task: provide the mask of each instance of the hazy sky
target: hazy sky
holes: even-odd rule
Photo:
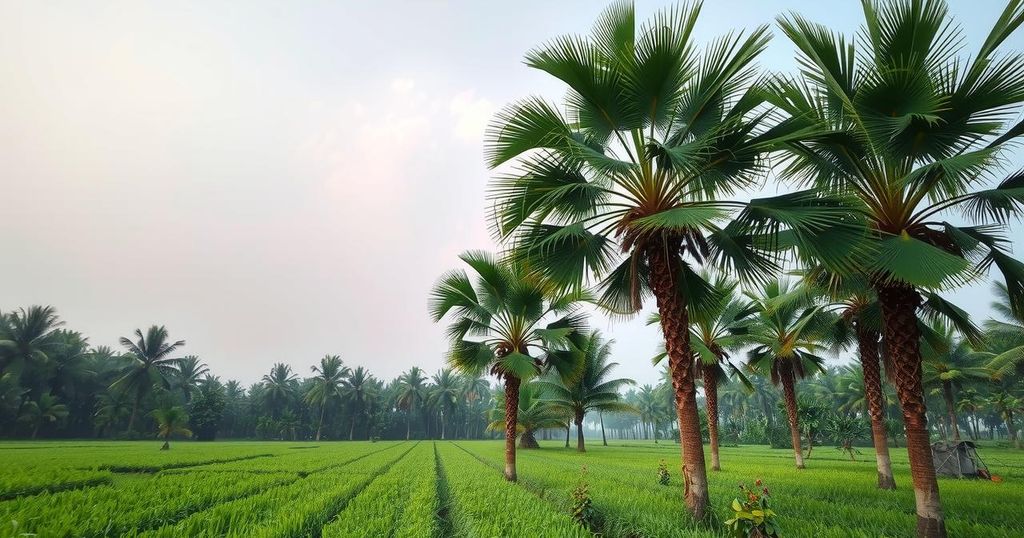
[[[560,34],[587,32],[604,2],[137,2],[33,2],[1,0],[0,17],[0,310],[35,304],[54,304],[69,327],[87,334],[93,343],[112,345],[138,327],[162,323],[223,377],[254,382],[276,362],[286,362],[303,376],[323,354],[340,354],[348,365],[364,365],[386,379],[416,363],[433,372],[443,364],[443,328],[432,324],[426,314],[427,292],[438,274],[457,265],[456,254],[469,248],[492,248],[485,224],[485,189],[490,173],[483,164],[482,133],[490,117],[501,105],[533,93],[560,100],[565,89],[550,77],[522,66],[521,57],[531,48]],[[701,42],[725,32],[771,22],[776,14],[793,9],[838,29],[852,32],[860,20],[859,1],[715,1],[706,4],[697,31]],[[661,337],[655,328],[594,318],[591,322],[616,339],[615,356],[625,374],[650,383],[658,376],[648,360]],[[973,51],[1004,4],[989,0],[951,3]],[[778,34],[760,63],[767,70],[791,70],[795,64],[792,46]],[[978,317],[984,316],[989,298],[985,284],[954,297]],[[663,2],[639,1],[641,19]],[[1018,49],[1024,42],[1018,34],[1008,45]]]

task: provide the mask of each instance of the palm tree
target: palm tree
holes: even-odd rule
[[[598,330],[592,330],[581,343],[581,349],[584,353],[582,373],[573,382],[565,383],[556,377],[551,380],[544,379],[539,382],[545,397],[554,404],[570,412],[577,430],[577,450],[585,453],[585,442],[582,428],[586,414],[590,411],[635,412],[636,409],[622,401],[620,391],[623,387],[636,384],[632,379],[621,378],[609,379],[611,372],[619,363],[609,362],[613,341],[605,341]]]
[[[539,444],[536,439],[535,432],[540,429],[562,427],[566,425],[562,408],[554,403],[542,397],[542,389],[537,382],[521,384],[520,388],[516,418],[517,422],[512,426],[520,435],[519,449],[532,449],[539,448]],[[508,410],[504,394],[499,394],[492,412],[493,421],[488,425],[488,429],[496,431],[509,431],[509,426],[506,420]]]
[[[22,405],[20,413],[19,420],[27,424],[31,429],[31,439],[36,439],[39,430],[42,425],[48,423],[53,423],[68,417],[69,411],[67,406],[59,402],[58,398],[48,392],[40,395],[37,401],[29,400],[25,401]]]
[[[745,226],[718,224],[748,204],[718,199],[757,182],[766,171],[764,157],[778,142],[800,134],[787,124],[768,128],[754,60],[768,44],[769,29],[762,25],[746,36],[738,32],[712,42],[700,58],[692,43],[692,32],[700,10],[698,5],[660,12],[648,24],[638,27],[631,2],[616,2],[601,15],[590,37],[561,37],[528,53],[526,63],[559,79],[570,87],[565,114],[541,98],[524,99],[499,113],[487,138],[487,162],[492,168],[516,160],[517,170],[495,180],[494,235],[512,246],[514,254],[562,285],[577,286],[600,278],[600,305],[622,316],[639,312],[644,298],[653,295],[660,315],[674,387],[682,455],[686,505],[698,520],[707,514],[708,493],[689,337],[689,309],[710,295],[710,285],[698,277],[693,267],[709,263],[747,275],[775,268],[771,260],[764,257]],[[815,206],[815,219],[791,218],[775,227],[822,235],[839,219],[818,217],[838,213],[835,202],[804,191],[780,197],[792,206]],[[764,211],[749,212],[744,220],[774,218]]]
[[[990,305],[1003,319],[991,319],[986,321],[984,325],[989,345],[997,354],[988,365],[996,377],[1005,377],[1024,365],[1024,313],[1016,312],[1011,305],[1010,295],[1007,286],[1001,282],[994,282],[994,290],[997,300]]]
[[[855,199],[870,229],[862,249],[849,259],[867,276],[878,295],[884,322],[884,337],[903,414],[916,498],[919,536],[946,536],[946,532],[929,443],[921,367],[920,336],[917,319],[921,291],[945,288],[971,280],[979,272],[994,266],[1003,273],[1011,293],[1014,312],[1024,311],[1024,265],[1010,257],[1007,241],[1001,235],[1002,226],[1022,209],[1022,175],[1014,174],[993,189],[980,186],[995,173],[1006,148],[1023,132],[1017,120],[1024,96],[1024,54],[997,50],[1024,21],[1024,3],[1011,0],[976,53],[968,58],[962,54],[964,38],[941,0],[864,1],[864,27],[859,39],[851,40],[795,14],[779,18],[779,26],[799,50],[800,79],[778,78],[768,98],[795,121],[817,131],[789,144],[780,174]],[[961,226],[942,220],[941,213],[958,210],[975,226]],[[816,240],[808,235],[801,244]]]
[[[101,437],[106,431],[115,429],[131,413],[132,400],[130,396],[123,392],[117,391],[105,391],[98,396],[96,404],[96,410],[94,414],[94,424],[97,429],[96,434]]]
[[[48,360],[48,353],[52,352],[56,343],[51,336],[63,323],[58,317],[55,309],[50,306],[31,306],[27,310],[23,308],[6,315],[0,314],[0,371],[13,374],[18,378],[26,366],[32,364],[45,364]]]
[[[399,378],[399,393],[397,397],[397,404],[400,409],[405,409],[407,414],[407,427],[406,440],[411,439],[411,423],[414,412],[417,408],[426,398],[426,391],[425,387],[426,379],[425,375],[419,367],[414,366],[407,372],[402,374]]]
[[[351,374],[351,370],[344,365],[340,357],[336,355],[327,355],[321,359],[319,367],[315,365],[310,368],[315,375],[309,388],[305,395],[306,402],[320,406],[320,413],[315,437],[315,441],[320,441],[325,414],[330,399],[342,397],[342,387],[348,383],[347,379]]]
[[[504,382],[506,412],[505,453],[505,478],[510,481],[516,481],[515,444],[520,384],[549,371],[554,371],[565,381],[577,378],[582,367],[582,355],[570,340],[579,336],[585,320],[576,310],[578,293],[558,294],[549,281],[516,262],[500,262],[487,252],[464,252],[460,257],[476,274],[475,283],[464,270],[451,271],[443,275],[432,290],[429,305],[430,315],[435,322],[448,317],[451,322],[447,332],[451,342],[448,359],[450,365],[463,373],[474,376],[489,372]]]
[[[644,439],[648,439],[648,424],[656,444],[657,442],[657,426],[661,416],[665,413],[662,397],[655,388],[647,383],[639,388],[637,395],[637,401],[635,405],[638,411],[642,426]]]
[[[201,362],[200,357],[193,355],[188,355],[178,360],[176,364],[177,368],[176,379],[178,386],[182,391],[184,395],[186,403],[190,401],[192,392],[199,383],[203,376],[210,372],[206,364]]]
[[[777,279],[768,283],[757,293],[748,293],[757,312],[749,328],[748,338],[756,346],[748,352],[748,365],[751,369],[769,374],[773,384],[782,386],[797,470],[804,468],[795,385],[796,381],[823,369],[824,359],[815,354],[831,323],[827,312],[813,304],[813,296],[808,288],[791,286],[787,281]]]
[[[157,437],[164,440],[164,442],[160,450],[166,450],[170,449],[169,440],[173,435],[181,435],[185,437],[192,437],[192,432],[188,428],[188,416],[182,408],[177,406],[171,407],[166,406],[155,409],[151,414],[158,424]]]
[[[1014,421],[1014,413],[1024,411],[1024,400],[1016,396],[1005,390],[997,390],[990,395],[986,401],[993,411],[997,413],[1004,422],[1007,428],[1008,436],[1018,450],[1022,447],[1021,439],[1019,438]]]
[[[341,394],[342,398],[351,408],[350,412],[351,420],[349,440],[353,440],[355,427],[357,418],[366,416],[369,393],[373,378],[364,367],[360,366],[350,373],[347,380],[341,387]]]
[[[952,330],[942,323],[936,323],[932,330],[941,338],[938,349],[933,349],[932,344],[926,341],[922,349],[924,374],[923,379],[924,385],[939,388],[945,403],[950,430],[955,441],[961,441],[956,411],[957,392],[961,389],[963,383],[972,380],[980,381],[989,379],[989,370],[981,365],[980,358],[990,354],[981,354],[973,352],[966,341],[955,341]]]
[[[169,342],[168,332],[164,326],[152,325],[144,335],[140,329],[135,330],[135,342],[125,336],[120,339],[120,343],[128,352],[130,363],[119,378],[113,382],[110,389],[123,391],[132,395],[133,399],[132,409],[127,428],[130,433],[133,429],[141,400],[157,385],[169,389],[171,379],[177,372],[177,359],[169,356],[186,343],[184,340]]]
[[[490,397],[491,390],[489,382],[482,375],[472,375],[462,374],[462,391],[461,396],[466,403],[467,410],[466,437],[471,437],[484,434],[482,430],[478,430],[478,423],[482,422],[486,426],[486,406]]]
[[[292,371],[291,367],[283,363],[275,363],[272,367],[270,373],[263,376],[261,383],[263,390],[263,399],[270,408],[272,418],[277,419],[280,415],[281,408],[295,395],[298,389],[298,377]]]
[[[427,400],[428,404],[438,409],[441,414],[441,440],[446,439],[446,424],[450,420],[459,400],[460,392],[459,381],[451,368],[444,368],[432,377],[434,385],[430,388]]]

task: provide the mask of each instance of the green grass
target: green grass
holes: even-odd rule
[[[563,448],[560,441],[543,442],[541,450],[520,450],[518,458],[519,484],[502,480],[503,444],[499,441],[417,442],[247,443],[243,442],[173,443],[171,451],[159,452],[159,443],[0,443],[0,536],[193,536],[589,536],[570,519],[570,492],[579,480],[583,465],[597,516],[594,528],[606,537],[675,536],[725,536],[720,524],[696,525],[683,510],[678,447],[675,443],[614,442],[608,448],[592,442],[586,454]],[[816,448],[806,470],[795,471],[790,451],[751,446],[722,448],[723,471],[710,473],[712,507],[717,521],[725,521],[739,482],[766,481],[785,536],[864,537],[913,535],[914,503],[905,449],[892,449],[898,490],[876,490],[873,453],[865,448],[855,462],[829,446]],[[981,455],[1003,482],[940,479],[940,488],[951,536],[1003,537],[1024,536],[1019,507],[1024,505],[1024,451],[983,446]],[[656,472],[662,458],[673,472],[669,486],[659,485]]]

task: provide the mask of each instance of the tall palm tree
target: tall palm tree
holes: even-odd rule
[[[1022,448],[1022,443],[1015,425],[1014,418],[1014,413],[1020,412],[1024,411],[1024,399],[1012,394],[1006,390],[1000,389],[995,391],[987,398],[986,403],[1004,422],[1007,428],[1007,432],[1010,439],[1014,444],[1017,449]]]
[[[399,385],[399,392],[397,398],[397,404],[400,409],[405,409],[407,414],[407,425],[406,440],[411,439],[411,423],[413,414],[418,407],[426,398],[426,389],[425,385],[427,380],[423,371],[418,366],[413,366],[409,371],[402,374],[398,379]]]
[[[941,391],[946,410],[950,430],[955,441],[961,440],[956,410],[957,394],[965,382],[988,380],[990,371],[982,365],[982,357],[990,357],[990,354],[974,353],[966,340],[956,341],[952,331],[946,324],[938,323],[933,327],[935,333],[941,337],[939,349],[934,349],[927,340],[922,351],[923,359],[923,382],[925,386],[936,387]]]
[[[368,400],[373,378],[364,367],[360,366],[351,372],[346,382],[341,387],[341,392],[342,400],[350,406],[350,413],[351,419],[349,439],[350,441],[354,439],[354,433],[357,418],[365,418],[367,410]]]
[[[272,367],[270,373],[263,376],[261,382],[263,400],[270,408],[272,418],[278,418],[283,406],[289,402],[298,390],[298,377],[292,371],[291,367],[283,363],[275,363]]]
[[[152,325],[144,335],[141,329],[136,329],[134,341],[126,337],[120,339],[121,345],[127,350],[130,363],[119,378],[112,383],[111,389],[123,391],[132,395],[133,400],[132,409],[127,428],[129,432],[133,431],[135,421],[141,401],[155,386],[170,387],[170,381],[177,371],[177,359],[171,356],[177,349],[185,345],[185,340],[170,342],[168,332],[164,326]]]
[[[542,379],[539,383],[546,399],[570,412],[577,430],[577,450],[585,453],[585,442],[582,427],[586,415],[589,411],[636,412],[635,408],[625,403],[621,398],[620,391],[623,387],[635,385],[635,380],[623,378],[610,378],[611,372],[619,363],[609,362],[613,341],[606,341],[597,330],[592,330],[580,343],[584,355],[581,375],[571,382],[565,383],[556,377],[552,380]]]
[[[636,395],[637,399],[635,406],[637,408],[641,422],[642,432],[644,439],[648,439],[648,431],[650,431],[657,444],[657,429],[658,423],[665,411],[662,399],[656,388],[648,384],[646,384],[640,387]]]
[[[782,387],[797,470],[804,467],[795,384],[798,380],[823,370],[824,359],[816,354],[831,325],[829,313],[813,303],[814,295],[806,288],[792,285],[786,281],[777,279],[768,283],[756,293],[748,293],[756,310],[756,315],[750,324],[748,338],[756,346],[748,352],[748,366],[754,370],[769,374],[772,383]]]
[[[315,441],[320,441],[326,409],[331,399],[342,397],[342,387],[348,382],[348,378],[351,374],[351,370],[344,365],[340,357],[336,355],[327,355],[321,359],[319,367],[315,365],[310,368],[315,375],[309,388],[305,394],[305,401],[310,404],[319,405],[320,413],[315,437]]]
[[[178,386],[182,391],[186,403],[191,400],[192,392],[199,383],[203,376],[209,374],[209,369],[205,363],[202,363],[199,357],[194,355],[188,355],[178,360],[176,364],[177,368],[177,372],[175,377]]]
[[[516,423],[512,426],[520,435],[519,448],[528,449],[540,448],[536,439],[535,432],[540,429],[562,427],[566,425],[563,410],[556,404],[542,397],[542,389],[537,382],[528,382],[521,384],[518,401],[518,408],[516,414]],[[496,431],[508,431],[509,425],[506,420],[508,408],[503,394],[498,394],[492,413],[493,421],[488,425],[489,429]]]
[[[185,437],[192,437],[192,432],[188,428],[188,422],[189,418],[183,409],[177,406],[171,407],[164,406],[156,409],[151,413],[157,424],[158,428],[156,436],[164,441],[160,450],[167,450],[170,448],[169,441],[173,435],[181,435]]]
[[[5,315],[0,313],[0,370],[19,377],[27,365],[36,365],[45,364],[48,360],[48,355],[57,343],[51,336],[63,323],[59,318],[54,308],[50,306],[31,306],[27,310],[23,308]]]
[[[449,368],[443,368],[441,371],[433,376],[433,386],[430,388],[427,400],[429,405],[433,406],[439,410],[441,414],[441,440],[446,439],[446,425],[451,419],[455,409],[459,401],[460,391],[459,381],[453,370]]]
[[[464,270],[450,271],[441,277],[431,292],[428,311],[435,322],[447,318],[451,321],[447,331],[451,344],[448,357],[449,365],[470,376],[489,372],[504,382],[506,412],[505,453],[505,479],[516,481],[515,441],[520,385],[546,372],[555,372],[566,381],[577,378],[582,367],[582,354],[570,340],[579,336],[585,320],[575,307],[580,296],[576,293],[558,294],[548,280],[514,261],[500,262],[487,252],[465,252],[459,257],[476,273],[473,281]]]
[[[799,50],[800,78],[779,78],[769,94],[771,101],[794,120],[819,132],[788,144],[782,175],[855,198],[869,227],[862,258],[852,260],[868,276],[881,304],[885,340],[904,420],[916,499],[919,535],[933,537],[947,535],[930,451],[921,368],[920,335],[917,318],[921,290],[945,288],[971,280],[976,274],[994,266],[1004,274],[1015,311],[1024,311],[1024,265],[1010,256],[1002,226],[1022,209],[1024,176],[1014,174],[991,189],[983,184],[996,173],[1004,150],[1024,131],[1017,119],[1024,97],[1024,54],[998,49],[1024,21],[1024,3],[1010,0],[978,50],[971,57],[963,54],[963,35],[941,0],[863,1],[864,27],[856,40],[850,39],[794,14],[778,18],[779,26]],[[975,226],[960,226],[941,219],[948,211],[958,211]]]
[[[654,295],[672,372],[682,453],[685,505],[698,520],[707,514],[708,494],[689,338],[689,309],[710,295],[710,286],[697,275],[693,267],[709,263],[746,274],[774,268],[742,225],[719,225],[747,204],[719,199],[759,181],[766,170],[764,157],[778,142],[800,134],[787,124],[768,128],[754,60],[765,48],[770,37],[767,26],[758,27],[749,34],[733,33],[710,43],[700,57],[691,41],[700,5],[660,12],[638,28],[632,3],[617,1],[597,21],[592,35],[560,37],[530,52],[526,64],[550,74],[570,86],[565,113],[541,98],[528,98],[510,106],[498,115],[487,138],[487,163],[493,168],[515,160],[517,169],[493,183],[495,235],[513,247],[514,254],[562,285],[573,286],[600,279],[600,304],[619,315],[639,313],[643,299]],[[816,215],[834,213],[832,201],[804,192],[784,195],[790,205],[816,206]],[[792,218],[774,227],[806,231],[810,224],[819,236],[840,219]],[[765,218],[768,212],[747,213],[747,218]],[[763,199],[760,204],[779,205]]]
[[[20,413],[19,420],[27,424],[31,429],[31,439],[36,439],[39,430],[42,425],[49,423],[54,423],[67,417],[69,413],[68,407],[60,402],[58,398],[48,392],[40,395],[37,401],[28,400],[23,403]]]
[[[486,408],[491,392],[490,383],[481,375],[473,375],[461,374],[462,388],[461,396],[467,406],[466,437],[472,437],[483,433],[478,424],[481,420],[486,418]],[[486,426],[486,420],[482,422]]]

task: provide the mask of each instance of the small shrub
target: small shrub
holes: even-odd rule
[[[670,482],[670,475],[666,463],[664,459],[659,461],[658,470],[658,483],[664,486],[668,486]]]
[[[732,536],[739,538],[763,538],[778,537],[779,533],[775,518],[776,513],[769,508],[769,489],[758,478],[755,482],[755,487],[762,489],[758,491],[748,488],[746,484],[740,482],[739,487],[742,493],[742,501],[738,498],[733,500],[731,507],[734,513],[733,518],[726,521],[725,524],[731,531]]]
[[[575,521],[585,528],[591,529],[594,523],[595,513],[592,500],[589,494],[589,487],[586,478],[587,468],[583,465],[579,481],[572,492],[572,515]]]

